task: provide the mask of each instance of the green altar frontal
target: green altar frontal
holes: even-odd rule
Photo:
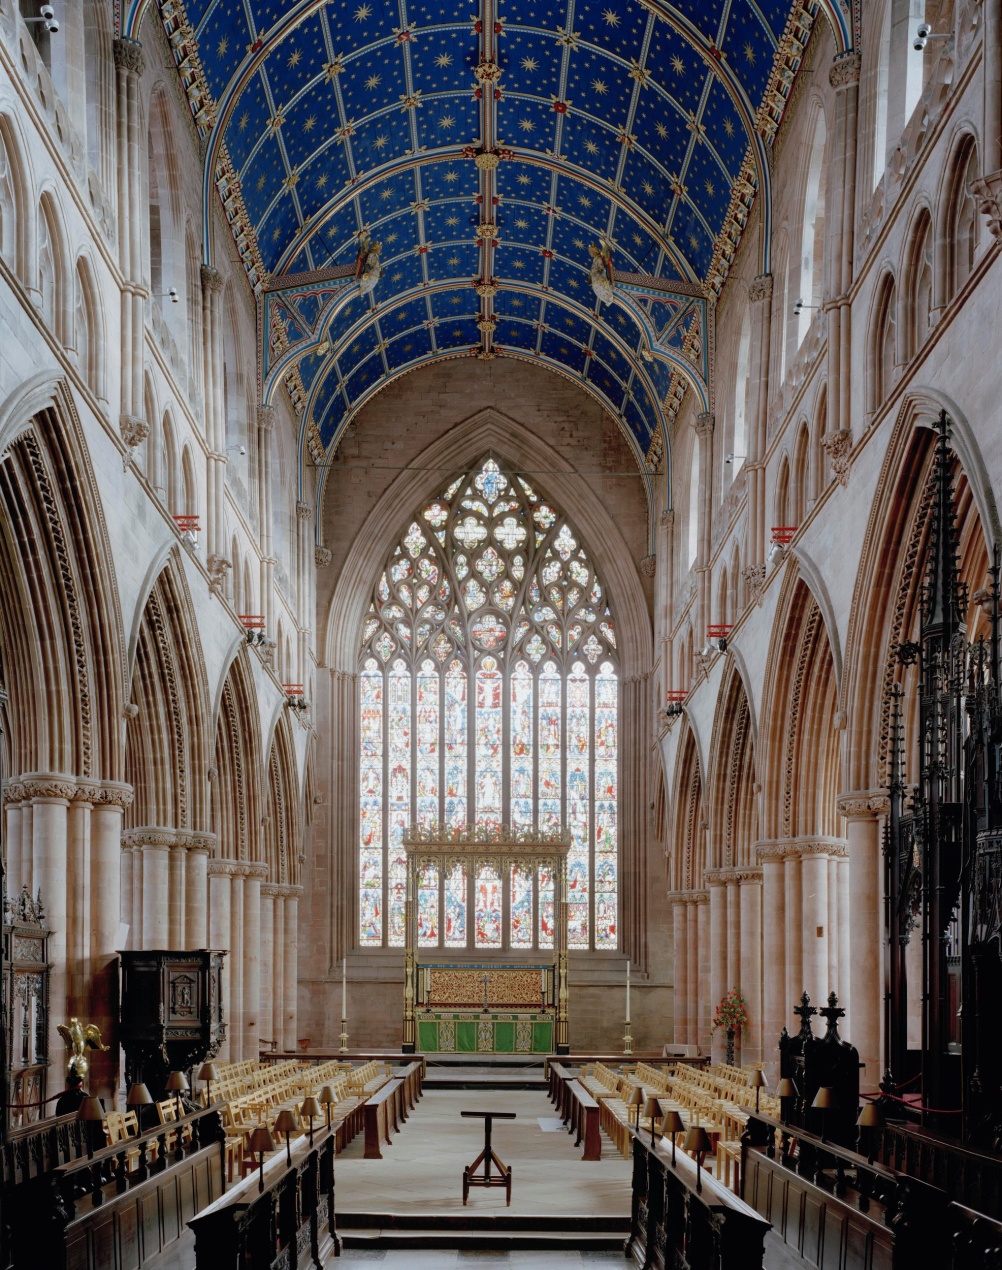
[[[417,1015],[417,1040],[419,1053],[446,1053],[547,1054],[553,1052],[553,1014],[498,1013],[491,1014],[456,1012],[434,1012]]]

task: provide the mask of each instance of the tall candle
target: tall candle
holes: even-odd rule
[[[346,956],[342,964],[342,1019],[347,1018],[347,1004],[346,981]]]
[[[630,964],[628,960],[626,970],[626,1004],[625,1019],[626,1023],[630,1023]]]

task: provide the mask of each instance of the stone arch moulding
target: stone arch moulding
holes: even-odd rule
[[[796,560],[801,577],[808,587],[820,609],[827,632],[829,645],[832,655],[837,689],[841,689],[843,664],[836,612],[827,587],[820,570],[812,558],[800,544],[792,546],[792,553]]]
[[[875,788],[879,763],[880,703],[872,700],[874,693],[879,694],[886,637],[879,638],[879,653],[874,652],[872,633],[875,621],[883,631],[885,615],[893,611],[894,598],[887,595],[886,579],[881,580],[888,568],[888,526],[896,523],[893,518],[905,488],[912,491],[915,431],[919,428],[929,431],[943,409],[951,420],[950,444],[963,469],[985,537],[989,559],[993,541],[1002,541],[997,505],[980,448],[967,417],[950,397],[937,390],[926,387],[911,389],[901,402],[886,450],[874,494],[855,581],[846,637],[845,667],[838,706],[850,729],[849,742],[844,751],[848,768],[844,775],[845,789]],[[903,537],[896,550],[899,554],[907,549],[907,531],[899,526]]]
[[[26,380],[0,403],[0,463],[21,437],[34,436],[47,479],[52,485],[52,515],[58,515],[67,561],[72,563],[80,616],[70,619],[71,627],[79,626],[78,660],[83,657],[95,695],[93,701],[97,744],[95,773],[108,780],[124,779],[124,727],[121,710],[126,698],[129,667],[115,565],[101,499],[76,405],[67,381],[60,374],[47,369]]]
[[[701,889],[706,861],[699,857],[701,820],[705,819],[705,770],[702,765],[696,736],[690,725],[681,736],[676,756],[675,770],[671,784],[673,792],[670,822],[668,829],[669,855],[669,888],[674,891]]]
[[[646,673],[652,662],[653,637],[647,606],[636,565],[631,562],[629,549],[609,512],[591,486],[543,441],[523,425],[490,408],[456,425],[430,445],[421,457],[421,468],[464,469],[492,447],[514,466],[547,470],[546,480],[532,482],[572,517],[610,594],[622,643],[622,677]],[[432,494],[426,470],[406,470],[384,492],[355,537],[340,572],[327,615],[326,662],[331,669],[352,672],[356,664],[364,615],[371,598],[371,584],[383,565],[405,518],[423,498]]]
[[[224,650],[220,669],[211,703],[211,712],[210,717],[214,728],[217,721],[227,678],[235,664],[239,660],[242,651],[246,645],[246,632],[234,632],[233,636]],[[256,693],[257,686],[252,669],[246,668]],[[259,727],[259,731],[263,737],[263,727]],[[259,725],[261,721],[259,716]]]
[[[733,661],[725,666],[718,693],[711,734],[711,758],[704,785],[705,818],[708,822],[708,863],[711,868],[735,867],[754,863],[751,854],[753,836],[750,832],[757,800],[753,788],[758,779],[757,758],[750,705],[744,681]],[[737,845],[735,827],[745,798],[748,816],[744,859],[739,859],[735,850]],[[750,771],[743,768],[743,761],[750,745]],[[729,841],[733,854],[729,861],[723,857]],[[742,770],[736,771],[740,761]],[[751,787],[746,784],[750,777]]]

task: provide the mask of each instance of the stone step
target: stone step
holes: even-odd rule
[[[491,1228],[487,1225],[452,1229],[423,1228],[396,1229],[379,1226],[345,1229],[339,1221],[339,1233],[344,1247],[348,1249],[405,1249],[415,1250],[454,1249],[503,1251],[534,1250],[609,1252],[622,1252],[629,1233],[629,1222],[624,1222],[620,1230],[590,1231],[579,1229],[556,1230],[549,1227],[518,1229]]]

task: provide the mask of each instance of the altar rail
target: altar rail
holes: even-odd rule
[[[78,1120],[75,1113],[67,1116],[49,1118],[11,1131],[2,1147],[3,1186],[6,1200],[10,1203],[12,1190],[50,1172],[55,1168],[86,1156],[86,1123]]]
[[[644,1268],[702,1270],[763,1270],[764,1240],[770,1224],[712,1178],[704,1169],[701,1190],[697,1190],[695,1162],[679,1150],[673,1168],[669,1151],[654,1149],[633,1132],[633,1163],[631,1232],[625,1252]]]
[[[137,1270],[179,1238],[189,1220],[223,1193],[223,1131],[218,1107],[211,1107],[153,1129],[53,1169],[32,1188],[22,1193],[16,1221],[11,1221],[15,1267],[50,1270]]]
[[[334,1194],[335,1135],[324,1129],[315,1135],[313,1146],[303,1137],[292,1146],[290,1167],[284,1147],[265,1163],[264,1190],[259,1192],[256,1171],[190,1223],[195,1237],[195,1270],[269,1270],[276,1265],[288,1270],[320,1269],[332,1254],[340,1254],[340,1242],[336,1230]]]

